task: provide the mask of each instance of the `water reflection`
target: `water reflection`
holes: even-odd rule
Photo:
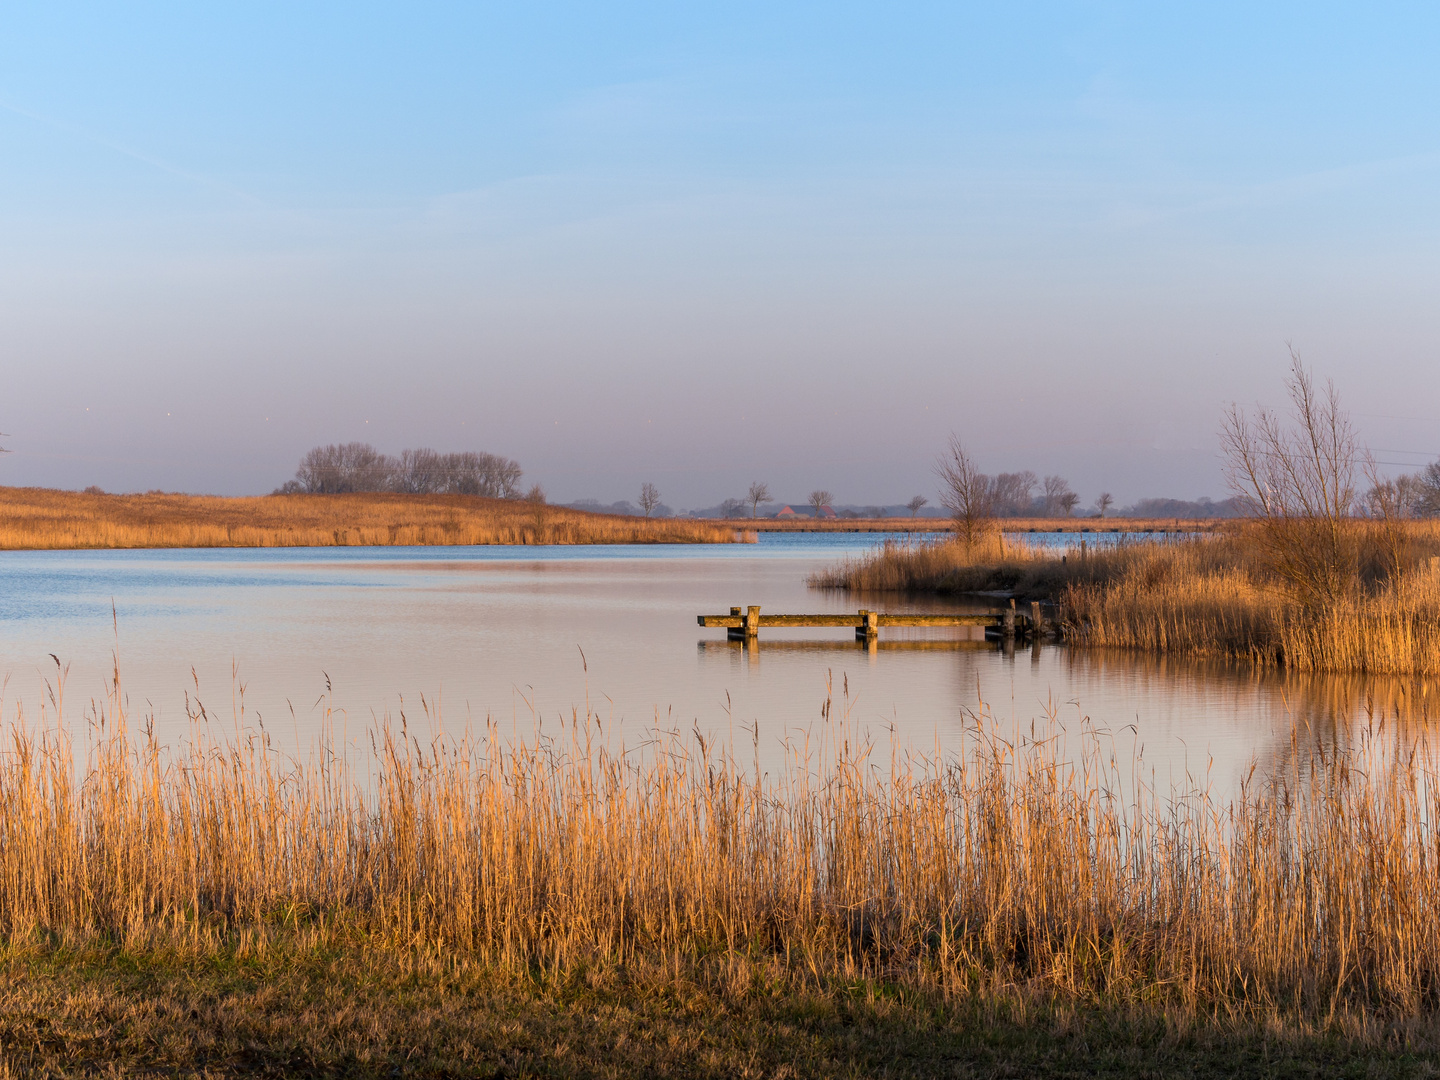
[[[1425,729],[1440,703],[1434,682],[1260,671],[1245,665],[986,641],[980,627],[939,630],[884,628],[876,642],[856,642],[853,630],[764,630],[758,642],[727,642],[724,630],[699,630],[694,616],[754,603],[769,611],[853,613],[860,605],[898,612],[984,611],[996,601],[937,598],[875,602],[805,588],[806,574],[881,538],[812,533],[730,548],[564,549],[337,549],[277,551],[0,553],[0,668],[7,716],[19,700],[35,711],[57,655],[71,665],[70,700],[104,699],[117,652],[134,716],[152,716],[162,736],[186,733],[185,692],[223,715],[242,682],[248,711],[295,746],[315,738],[326,699],[355,732],[425,694],[438,725],[455,732],[495,717],[520,726],[566,716],[589,702],[606,721],[639,735],[653,722],[720,732],[751,725],[778,757],[783,741],[815,723],[827,695],[849,691],[843,706],[851,719],[915,747],[960,747],[977,709],[1017,726],[1050,716],[1070,727],[1087,725],[1116,739],[1117,753],[1139,750],[1160,779],[1203,775],[1222,788],[1244,776],[1253,760],[1266,769],[1292,768],[1317,746],[1352,746],[1359,731],[1381,723],[1401,737]]]

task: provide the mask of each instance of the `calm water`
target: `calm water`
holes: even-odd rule
[[[850,630],[763,631],[759,648],[746,648],[696,624],[695,616],[753,603],[769,611],[956,610],[954,602],[858,599],[806,588],[810,571],[880,542],[874,534],[765,535],[753,546],[411,548],[0,553],[0,669],[8,717],[20,701],[33,718],[58,656],[68,667],[66,711],[74,719],[89,699],[103,700],[116,655],[131,716],[150,716],[167,738],[187,733],[186,698],[229,720],[242,684],[247,717],[278,736],[308,744],[317,732],[326,694],[355,734],[386,713],[424,717],[423,700],[451,731],[492,718],[527,728],[586,708],[639,737],[649,723],[723,734],[757,727],[762,746],[772,750],[816,723],[829,686],[837,705],[881,736],[923,749],[957,744],[980,701],[1006,723],[1056,716],[1071,728],[1083,719],[1114,734],[1123,755],[1139,743],[1161,778],[1189,773],[1227,786],[1253,759],[1266,769],[1289,759],[1297,723],[1303,741],[1345,739],[1380,711],[1423,723],[1426,700],[1406,685],[1351,679],[1284,678],[1233,667],[1047,647],[1008,654],[985,644],[978,631],[883,631],[878,650],[856,646]],[[1048,535],[1044,543],[1073,544],[1079,538]]]

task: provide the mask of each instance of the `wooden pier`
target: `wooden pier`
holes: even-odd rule
[[[862,609],[853,614],[780,614],[762,615],[760,606],[732,607],[728,615],[699,615],[696,620],[701,627],[726,628],[728,638],[735,640],[757,640],[760,628],[829,627],[849,627],[854,629],[856,639],[864,641],[877,639],[881,627],[924,627],[947,628],[966,626],[983,626],[1004,638],[1039,637],[1054,625],[1043,618],[1040,603],[1031,603],[1029,613],[1018,610],[1012,600],[1010,606],[981,613],[957,614],[891,614]]]

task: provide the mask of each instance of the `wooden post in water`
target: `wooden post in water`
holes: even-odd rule
[[[727,629],[727,639],[732,640],[744,640],[745,636],[744,627],[732,627]],[[731,617],[740,617],[742,614],[742,609],[733,605],[729,610]]]
[[[760,606],[749,606],[747,609],[745,627],[744,629],[747,640],[758,640]]]
[[[1031,630],[1032,638],[1037,641],[1039,640],[1043,629],[1043,620],[1041,612],[1041,606],[1039,601],[1032,601],[1030,606],[1031,608]]]
[[[1016,634],[1016,608],[1014,599],[1012,598],[1008,607],[1002,610],[1002,621],[1001,628],[1003,637],[1012,642]]]
[[[863,609],[859,609],[859,623],[856,627],[855,635],[857,640],[872,641],[878,639],[878,624],[879,612]]]

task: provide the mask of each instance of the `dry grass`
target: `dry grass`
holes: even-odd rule
[[[1440,1000],[1440,787],[1426,738],[1362,737],[1352,749],[1291,755],[1311,765],[1246,785],[1234,799],[1145,789],[1139,762],[1117,761],[1105,739],[1043,723],[1041,736],[1000,731],[981,711],[968,752],[940,761],[870,746],[842,719],[828,719],[768,773],[699,737],[656,732],[640,747],[612,745],[595,719],[579,715],[553,735],[513,741],[492,727],[479,740],[420,739],[405,723],[375,732],[370,759],[353,767],[324,744],[303,762],[282,757],[262,731],[212,742],[204,717],[182,749],[131,736],[118,716],[91,716],[79,751],[54,713],[64,701],[57,686],[49,713],[33,725],[15,708],[0,769],[0,933],[15,956],[37,947],[261,962],[287,949],[310,955],[355,949],[428,970],[458,965],[561,984],[597,972],[629,972],[659,985],[694,987],[719,1002],[775,993],[832,996],[849,986],[882,985],[932,1001],[979,1000],[1022,1007],[1130,1008],[1374,1039],[1430,1025]]]
[[[1218,527],[1217,520],[1095,518],[996,518],[996,528],[1005,533],[1041,532],[1046,533],[1108,533],[1131,532],[1164,533],[1203,531]],[[745,518],[729,519],[733,526],[763,532],[951,532],[954,524],[949,518],[904,517],[889,518],[853,518],[815,519],[807,517],[785,518]]]
[[[841,564],[811,578],[810,585],[870,592],[1010,592],[1023,599],[1048,599],[1063,605],[1069,639],[1077,643],[1203,656],[1236,657],[1303,670],[1435,676],[1440,670],[1440,525],[1419,522],[1407,525],[1400,547],[1398,572],[1392,568],[1390,544],[1377,529],[1357,522],[1352,535],[1352,589],[1343,600],[1317,608],[1302,602],[1269,571],[1253,529],[1238,525],[1210,535],[1100,546],[1065,557],[1015,539],[992,535],[968,547],[958,543],[888,545],[871,556]]]
[[[521,501],[461,496],[425,496],[390,494],[298,495],[230,498],[173,494],[112,495],[25,488],[0,488],[0,549],[148,548],[535,544],[721,543],[738,539],[732,526],[679,519],[647,519],[595,514]]]

